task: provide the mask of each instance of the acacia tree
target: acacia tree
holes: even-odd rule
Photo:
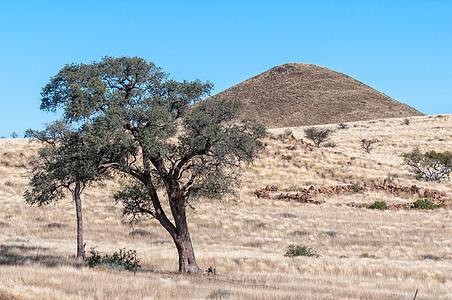
[[[332,131],[331,129],[326,129],[313,127],[309,127],[304,130],[304,133],[306,137],[314,142],[315,147],[320,147],[320,144],[327,140]]]
[[[411,168],[420,178],[424,177],[428,181],[440,181],[443,179],[450,179],[450,175],[452,172],[452,152],[448,151],[443,152],[429,151],[422,153],[419,148],[415,148],[410,152],[402,154],[403,159],[403,163]]]
[[[244,121],[237,125],[231,121],[239,114],[240,102],[231,100],[199,101],[210,93],[212,86],[210,82],[192,81],[176,82],[155,65],[140,58],[123,57],[119,58],[105,57],[99,62],[66,65],[43,89],[41,109],[53,111],[63,108],[65,121],[81,124],[83,132],[90,137],[92,147],[110,154],[109,160],[103,162],[102,167],[115,170],[130,178],[130,184],[114,196],[124,203],[124,213],[131,216],[146,215],[154,217],[172,237],[178,251],[180,272],[201,273],[197,264],[187,224],[186,209],[189,199],[198,196],[217,197],[232,192],[239,182],[239,168],[242,162],[251,162],[262,148],[260,140],[265,134],[265,128],[250,121]],[[166,213],[162,204],[166,197],[172,215]],[[158,196],[158,190],[164,191],[165,197]],[[115,151],[111,150],[115,144],[121,144]]]
[[[36,139],[46,144],[38,151],[38,157],[33,161],[34,165],[30,180],[31,190],[27,190],[24,195],[26,202],[31,205],[36,205],[40,206],[55,202],[65,197],[66,190],[71,193],[76,208],[77,230],[77,258],[83,260],[85,254],[83,238],[83,223],[81,195],[86,187],[96,182],[100,181],[108,174],[108,170],[102,167],[103,161],[102,153],[94,153],[95,148],[89,147],[88,139],[82,132],[74,130],[62,122],[58,121],[48,125],[44,131],[27,130],[26,137]]]

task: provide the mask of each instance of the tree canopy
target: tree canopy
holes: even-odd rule
[[[210,94],[213,84],[199,80],[177,82],[152,63],[136,57],[105,57],[101,61],[88,64],[68,64],[43,88],[41,109],[49,111],[63,110],[64,120],[78,126],[89,141],[89,149],[96,155],[102,152],[102,162],[98,167],[119,172],[129,177],[131,184],[115,195],[116,199],[124,202],[124,213],[133,217],[142,214],[154,216],[173,238],[179,253],[179,271],[199,273],[200,269],[196,263],[186,220],[186,206],[190,197],[199,196],[216,197],[233,192],[238,182],[241,162],[250,163],[263,147],[260,140],[265,134],[265,128],[251,121],[233,122],[240,109],[240,102],[232,100],[201,100]],[[164,191],[171,211],[172,221],[161,206],[162,198],[156,193],[160,189]]]
[[[46,129],[42,131],[27,130],[26,137],[37,139],[46,145],[39,150],[37,158],[32,161],[34,165],[30,180],[31,189],[26,191],[24,195],[26,202],[31,205],[36,205],[40,206],[55,202],[65,197],[65,191],[68,190],[72,195],[76,207],[77,225],[77,257],[83,260],[85,253],[83,239],[83,229],[82,206],[81,195],[86,187],[94,183],[102,181],[110,173],[108,168],[103,167],[103,163],[105,159],[105,153],[98,151],[90,141],[85,133],[80,130],[75,130],[60,120],[47,125]]]

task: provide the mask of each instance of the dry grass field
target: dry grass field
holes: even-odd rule
[[[385,179],[401,185],[434,189],[452,198],[452,182],[431,183],[420,181],[402,165],[401,154],[417,146],[423,150],[452,151],[452,115],[409,117],[410,124],[406,125],[403,118],[347,123],[348,129],[338,129],[338,124],[322,126],[336,129],[329,140],[337,146],[316,148],[304,147],[298,139],[303,138],[303,128],[290,128],[297,140],[277,138],[285,129],[271,129],[272,138],[268,138],[266,150],[254,164],[243,169],[242,187],[237,196],[219,201],[203,199],[194,202],[188,218],[198,263],[203,268],[215,266],[218,275],[183,275],[177,273],[177,252],[168,234],[153,219],[142,219],[133,229],[121,218],[121,207],[113,202],[112,192],[120,187],[118,183],[108,183],[106,187],[91,188],[83,194],[86,248],[94,247],[102,253],[112,253],[121,248],[136,249],[142,268],[137,273],[104,269],[90,269],[75,262],[75,209],[69,198],[56,204],[42,207],[28,207],[21,196],[27,188],[28,158],[37,152],[39,144],[17,139],[0,139],[0,299],[338,299],[412,299],[418,289],[417,299],[452,299],[452,230],[451,205],[437,210],[373,210],[346,206],[350,201],[371,203],[378,200],[390,203],[415,201],[407,196],[397,197],[382,191],[318,195],[321,205],[305,204],[274,199],[257,198],[253,192],[268,185],[277,185],[281,191],[293,192],[310,186],[321,187],[346,184],[382,184]],[[317,251],[319,257],[284,257],[289,244],[307,246]],[[367,155],[360,146],[361,139],[376,139],[375,148]],[[135,228],[149,231],[147,235],[130,235]]]

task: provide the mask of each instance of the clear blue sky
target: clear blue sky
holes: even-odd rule
[[[177,80],[192,79],[211,80],[215,85],[216,93],[280,64],[291,62],[299,62],[316,64],[347,74],[380,91],[427,114],[452,114],[452,0],[405,1],[320,1],[234,1],[114,1],[0,1],[0,136],[9,137],[15,130],[21,137],[27,128],[42,129],[42,124],[56,119],[57,115],[39,111],[41,89],[66,63],[87,63],[105,56],[139,56],[155,63]]]

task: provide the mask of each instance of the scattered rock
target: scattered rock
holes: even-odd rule
[[[271,193],[279,190],[277,186],[267,186],[263,189],[257,190],[253,193],[259,198],[274,199],[289,201],[295,201],[301,203],[320,204],[324,201],[314,199],[314,196],[321,194],[338,194],[344,192],[355,192],[377,190],[386,191],[395,196],[399,196],[403,194],[413,195],[417,195],[420,197],[428,198],[435,205],[441,205],[445,203],[447,199],[445,195],[433,190],[425,189],[422,195],[420,188],[415,185],[409,186],[394,185],[390,184],[374,185],[365,185],[351,184],[347,185],[341,185],[322,188],[316,188],[311,185],[308,189],[304,189],[296,193],[281,193],[276,197]],[[408,203],[388,205],[388,210],[407,209],[414,209],[415,205],[413,201]],[[368,207],[368,204],[361,204],[353,202],[349,202],[348,206],[357,208]]]

